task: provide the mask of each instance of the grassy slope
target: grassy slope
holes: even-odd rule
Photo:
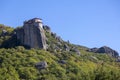
[[[50,51],[46,51],[38,49],[34,49],[28,50],[21,46],[20,46],[13,48],[7,48],[9,49],[1,48],[0,51],[0,80],[41,80],[120,80],[120,63],[115,62],[115,59],[105,54],[98,54],[86,51],[86,48],[77,46],[81,53],[81,55],[79,56],[73,51],[68,52],[63,50],[59,51],[54,51],[52,47],[54,45],[58,45],[57,42],[57,40],[52,37],[49,33],[46,33],[48,39],[48,43],[53,45],[48,49]],[[40,71],[35,68],[35,64],[38,62],[42,62],[40,61],[46,61],[48,65],[48,67],[47,68]],[[67,63],[65,64],[58,63],[59,60],[63,60]],[[68,43],[64,41],[60,47],[63,49],[63,45]],[[76,47],[75,45],[71,44],[68,45],[72,47],[74,46]],[[13,29],[9,29],[12,30],[8,33],[10,33],[14,30]],[[2,40],[4,41],[2,37],[0,37],[0,40]],[[4,37],[6,37],[5,35]]]

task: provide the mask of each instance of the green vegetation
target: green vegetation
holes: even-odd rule
[[[0,80],[7,80],[5,79],[12,80],[23,80],[21,79],[28,80],[42,80],[40,79],[47,80],[120,80],[120,65],[118,65],[115,61],[114,63],[114,59],[106,55],[97,54],[91,53],[81,54],[81,56],[78,56],[73,53],[74,54],[66,53],[68,52],[54,54],[47,51],[35,49],[27,50],[23,47],[21,46],[17,46],[19,47],[8,49],[3,49],[5,48],[0,49]],[[47,68],[40,71],[34,67],[37,62],[41,62],[42,61],[46,61],[48,65],[48,67]],[[65,60],[66,62],[66,64],[58,63],[59,60]],[[95,57],[99,60],[97,60],[91,57],[93,56]],[[102,61],[105,59],[106,57],[106,61]]]
[[[87,52],[85,47],[79,46],[74,45],[67,42],[61,42],[58,44],[59,41],[58,41],[52,36],[48,33],[46,31],[47,39],[48,37],[47,43],[50,44],[49,47],[48,51],[43,50],[39,49],[29,49],[31,50],[26,49],[22,46],[11,46],[11,48],[0,48],[0,80],[120,80],[120,64],[119,62],[115,62],[116,59],[106,54],[100,54],[89,52]],[[1,43],[0,41],[1,46],[6,40],[9,44],[12,40],[13,44],[15,42],[15,38],[14,40],[8,39],[11,38],[11,34],[12,34],[14,29],[12,28],[10,28],[8,34],[3,36],[1,35],[0,38]],[[36,62],[37,63],[42,61],[46,61],[48,65],[49,66],[45,69],[39,70],[35,67]],[[80,55],[77,55],[75,51],[71,49],[70,51],[65,51],[64,48],[64,44],[66,44],[70,46],[71,47],[77,47],[80,52]],[[58,49],[54,50],[55,45],[60,46],[58,47],[62,49]],[[65,63],[60,63],[60,61],[64,59]],[[2,35],[2,30],[1,33]]]
[[[5,41],[11,38],[11,35],[14,29],[10,27],[6,26],[2,24],[0,24],[0,45]],[[4,31],[4,32],[3,33],[3,31]]]

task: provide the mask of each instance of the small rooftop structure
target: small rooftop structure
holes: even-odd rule
[[[28,24],[37,23],[42,23],[42,19],[38,18],[34,18],[27,21],[24,21],[24,24]]]

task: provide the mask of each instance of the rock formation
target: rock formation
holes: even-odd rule
[[[118,57],[119,55],[120,54],[116,51],[106,46],[102,46],[104,47],[96,48],[92,48],[87,51],[98,53],[108,53],[106,54],[110,55],[114,57]]]
[[[16,30],[17,35],[17,39],[20,40],[21,44],[22,44],[31,48],[39,48],[46,49],[46,39],[43,27],[42,20],[38,18],[34,18],[32,19],[24,22],[24,23],[23,27]]]
[[[106,46],[104,46],[100,48],[95,52],[100,53],[106,53],[111,55],[112,56],[117,57],[118,56],[118,52],[117,52],[114,50],[113,50],[110,48]]]
[[[70,49],[68,45],[66,44],[64,44],[64,47],[65,51],[70,51]]]
[[[44,31],[45,30],[51,34],[51,28],[49,26],[45,25],[43,27]]]

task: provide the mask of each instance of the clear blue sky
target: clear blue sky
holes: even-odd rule
[[[36,17],[42,18],[44,23],[50,26],[53,32],[55,32],[59,35],[65,40],[69,40],[71,43],[83,45],[91,48],[94,47],[100,47],[106,45],[116,50],[120,53],[120,0],[0,0],[0,23],[3,24],[5,24],[14,27],[23,25],[23,21],[26,20]]]

